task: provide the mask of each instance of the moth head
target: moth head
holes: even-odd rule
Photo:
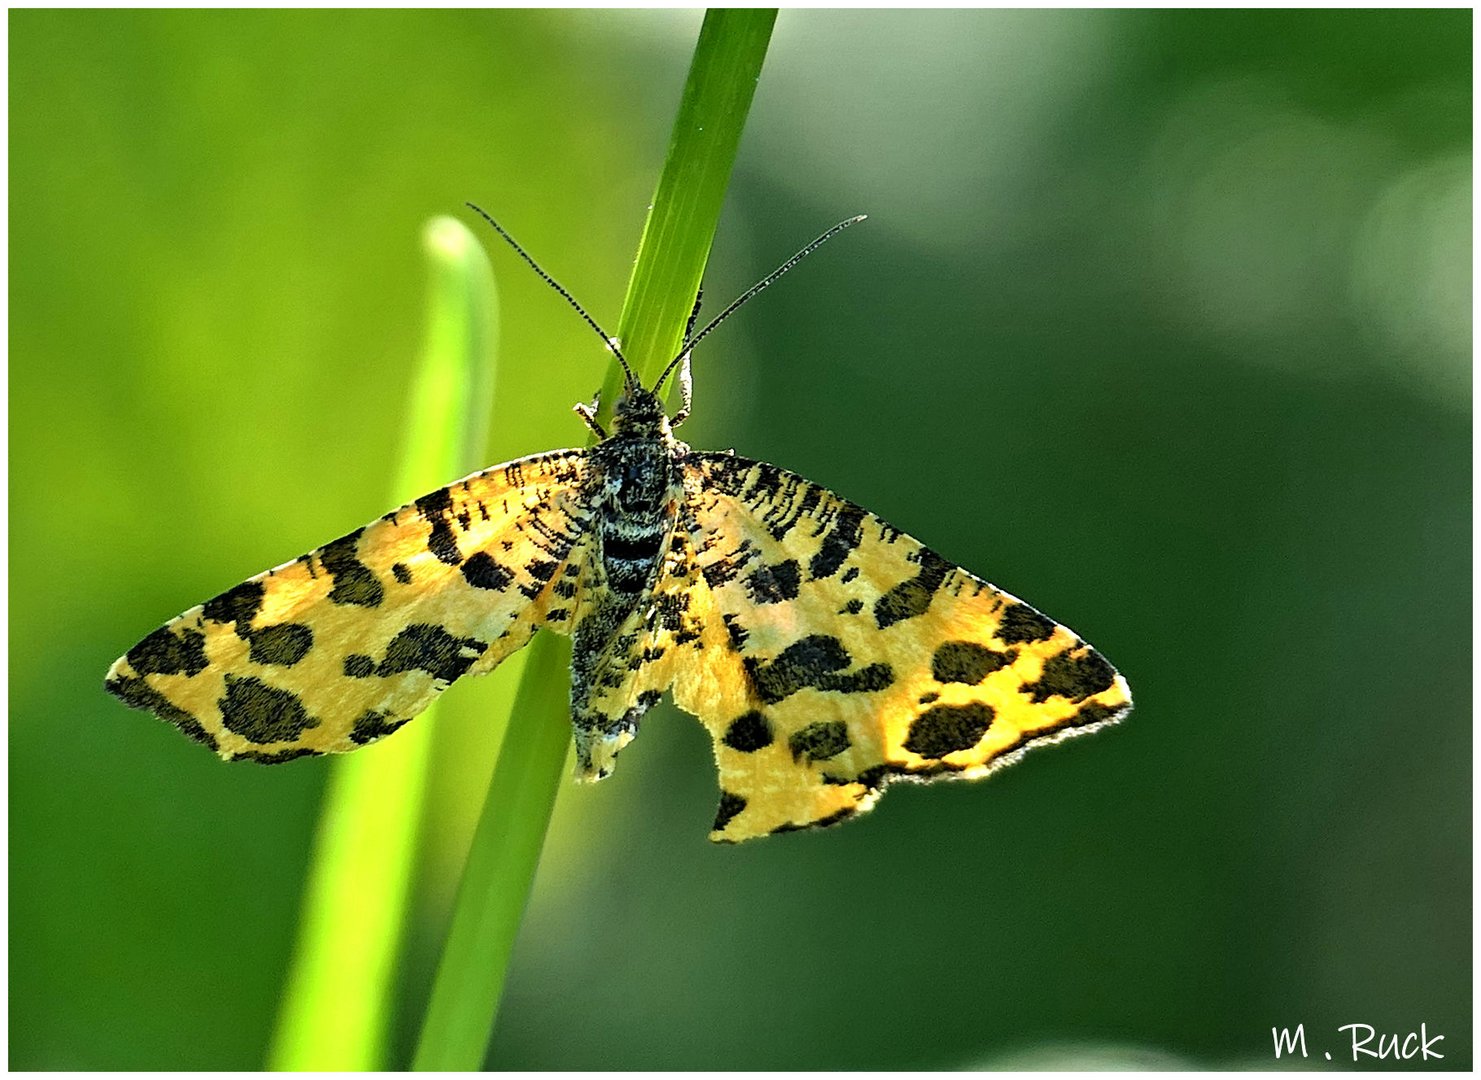
[[[629,384],[615,403],[612,421],[613,434],[666,434],[670,426],[666,410],[657,393],[635,384]]]

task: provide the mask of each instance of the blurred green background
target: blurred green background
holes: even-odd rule
[[[1471,37],[1469,12],[787,12],[779,18],[705,288],[718,306],[838,217],[871,214],[705,343],[688,440],[774,461],[838,490],[1078,630],[1129,676],[1138,709],[1121,728],[1039,754],[986,784],[899,788],[859,824],[727,849],[705,842],[716,786],[703,730],[670,708],[654,714],[611,781],[563,789],[488,1062],[495,1068],[940,1068],[1155,1057],[1194,1066],[1271,1064],[1270,1027],[1304,1024],[1313,1053],[1342,1050],[1339,1024],[1444,1034],[1445,1068],[1471,1065],[1470,561]],[[108,662],[175,612],[383,513],[423,318],[422,223],[471,199],[488,207],[609,327],[615,318],[701,16],[696,12],[149,13],[10,13],[10,1065],[25,1069],[248,1069],[262,1066],[290,948],[327,761],[232,768],[100,689]],[[600,382],[603,359],[587,328],[489,236],[505,313],[490,462],[582,441],[571,406]],[[398,1008],[398,1054],[409,1056],[490,749],[503,672],[445,697],[458,751],[439,758]]]

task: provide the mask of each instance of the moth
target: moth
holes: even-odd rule
[[[487,215],[473,206],[601,335],[626,372],[608,432],[592,404],[575,409],[600,440],[593,447],[538,454],[475,473],[192,608],[147,636],[110,667],[105,688],[130,706],[151,711],[227,759],[270,763],[358,749],[396,731],[459,677],[486,674],[543,628],[572,637],[570,700],[578,780],[601,780],[664,692],[703,723],[713,739],[721,793],[710,839],[725,842],[838,823],[870,808],[890,782],[980,778],[1049,743],[1100,729],[1124,717],[1132,706],[1127,684],[1110,663],[1067,628],[954,564],[866,510],[791,472],[731,453],[694,451],[673,433],[691,411],[691,350],[724,318],[856,217],[827,231],[693,335],[651,388],[641,385],[614,340]],[[671,418],[659,397],[664,383],[677,370],[683,405]]]

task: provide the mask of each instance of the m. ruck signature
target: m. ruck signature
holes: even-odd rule
[[[1337,1029],[1350,1044],[1351,1062],[1357,1062],[1363,1057],[1381,1060],[1406,1061],[1418,1058],[1422,1061],[1443,1060],[1444,1055],[1434,1048],[1445,1036],[1440,1034],[1429,1036],[1426,1023],[1421,1023],[1419,1030],[1406,1033],[1379,1032],[1371,1025],[1360,1023],[1343,1024]],[[1303,1023],[1293,1029],[1271,1027],[1276,1060],[1297,1055],[1304,1059],[1309,1057]],[[1322,1050],[1322,1056],[1328,1061],[1334,1060],[1332,1052]]]

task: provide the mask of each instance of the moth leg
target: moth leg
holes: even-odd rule
[[[670,424],[671,428],[676,428],[684,422],[691,413],[692,396],[691,353],[686,347],[678,376],[681,394],[681,407],[671,419]],[[702,284],[697,292],[695,302],[685,328],[683,340],[687,344],[692,334],[700,313],[703,295]]]
[[[678,379],[681,395],[681,405],[670,421],[671,428],[675,428],[683,424],[691,412],[692,395],[691,353],[687,352],[683,355],[678,374]]]
[[[600,406],[600,389],[598,389],[589,405],[584,403],[578,403],[573,406],[573,410],[594,433],[601,439],[605,440],[609,435],[595,418]]]

